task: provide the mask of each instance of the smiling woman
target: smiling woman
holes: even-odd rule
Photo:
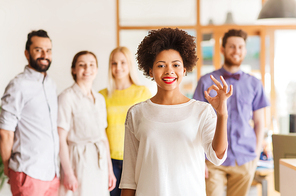
[[[137,53],[137,58],[140,68],[146,76],[153,78],[157,85],[157,94],[150,99],[135,105],[130,108],[127,114],[125,125],[124,162],[121,182],[122,196],[129,196],[140,195],[144,196],[159,195],[165,196],[178,195],[200,195],[205,196],[204,174],[205,166],[205,154],[214,164],[219,165],[226,159],[227,141],[226,123],[228,118],[226,103],[232,92],[232,85],[228,93],[228,86],[221,76],[222,85],[214,77],[210,77],[215,84],[205,92],[206,98],[210,104],[189,99],[181,93],[179,87],[185,73],[192,70],[197,60],[194,37],[182,30],[167,28],[150,31],[140,44]],[[211,90],[217,91],[217,96],[213,97],[208,96]]]
[[[181,57],[179,52],[175,50],[169,49],[170,50],[165,50],[159,53],[157,56],[153,65],[153,69],[150,69],[150,77],[152,77],[158,85],[158,91],[162,90],[160,89],[167,90],[171,90],[175,88],[179,91],[179,86],[182,80],[182,79],[186,72],[186,68],[184,68],[183,63],[182,57]]]
[[[106,118],[106,108],[103,96],[92,90],[92,85],[98,70],[98,66],[97,59],[94,53],[87,51],[81,51],[74,56],[71,68],[73,78],[75,82],[73,86],[63,91],[58,98],[59,103],[58,116],[58,129],[60,140],[60,157],[62,169],[61,170],[61,182],[60,195],[93,195],[98,194],[103,196],[107,196],[114,187],[116,180],[113,173],[109,152],[109,144],[106,136],[105,129],[107,125]]]
[[[124,126],[127,112],[130,107],[135,104],[145,100],[151,97],[151,94],[147,87],[138,85],[137,77],[134,65],[132,59],[132,55],[130,51],[127,47],[117,47],[110,53],[109,60],[108,83],[108,88],[101,90],[100,92],[104,97],[106,102],[108,127],[106,128],[106,132],[109,140],[111,157],[113,165],[113,170],[115,175],[117,179],[117,183],[115,189],[110,192],[111,196],[121,196],[121,191],[118,186],[121,178],[123,157],[124,138],[125,128]]]

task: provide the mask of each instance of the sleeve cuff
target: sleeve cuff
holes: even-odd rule
[[[136,184],[132,184],[120,183],[119,188],[122,189],[131,189],[136,190],[136,186],[137,188]]]
[[[5,109],[2,109],[0,119],[0,128],[6,130],[11,131],[15,131],[18,121],[18,118],[13,114],[4,110]]]
[[[59,127],[63,129],[68,132],[70,128],[69,127],[66,123],[59,123],[58,122],[57,127]]]
[[[210,156],[207,156],[207,157],[214,165],[218,166],[222,164],[226,159],[227,158],[228,144],[227,146],[223,156],[221,159],[218,158],[211,144],[210,152]]]
[[[15,127],[2,124],[0,124],[0,129],[5,129],[3,130],[11,131],[15,132]]]

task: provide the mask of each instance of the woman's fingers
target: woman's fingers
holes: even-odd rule
[[[218,92],[220,89],[215,85],[210,86],[207,90],[207,91],[204,92],[206,100],[207,99],[210,103],[210,99],[212,99],[212,98],[209,94],[211,90],[214,90]]]
[[[204,91],[205,97],[208,102],[210,102],[211,98],[208,92],[206,91]]]
[[[220,89],[215,85],[210,86],[207,90],[208,94],[209,94],[211,90],[219,91]]]
[[[227,92],[226,96],[229,97],[233,94],[233,85],[230,85],[230,89],[228,93]]]
[[[72,188],[72,191],[75,192],[78,186],[78,185],[79,184],[75,183]]]
[[[218,89],[223,89],[223,87],[219,81],[215,78],[214,77],[212,74],[210,77],[215,84],[220,88]]]
[[[223,88],[225,91],[226,93],[228,89],[228,86],[226,82],[223,77],[224,76],[220,76],[220,78],[223,84]]]
[[[219,93],[219,91],[222,90],[225,92],[227,97],[230,97],[232,95],[233,91],[233,85],[230,85],[230,89],[228,93],[227,90],[228,92],[228,86],[226,82],[223,77],[224,76],[220,76],[220,77],[222,84],[215,78],[214,77],[212,74],[211,76],[210,76],[212,80],[215,84],[214,84],[207,89],[207,91],[205,91],[205,96],[207,100],[212,97],[210,97],[210,94],[209,96],[211,90],[215,90],[217,93],[218,95]],[[222,85],[223,83],[223,87]]]
[[[226,82],[223,77],[224,76],[220,76],[220,81],[221,79],[222,84],[215,78],[213,78],[215,77],[211,75],[210,78],[211,76],[211,78],[218,88],[218,90],[223,89],[225,93],[229,94],[227,93],[228,89],[228,86]],[[217,89],[211,88],[217,91],[218,93]],[[223,83],[223,87],[222,85]]]
[[[116,184],[116,180],[115,175],[113,178],[109,178],[109,185],[108,190],[111,191],[115,188]]]
[[[74,192],[75,192],[78,187],[78,185],[77,180],[76,182],[65,184],[65,188]]]

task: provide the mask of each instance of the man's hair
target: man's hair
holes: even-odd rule
[[[184,31],[177,28],[176,29],[168,28],[163,28],[156,30],[151,30],[148,35],[144,38],[138,47],[137,54],[136,53],[139,70],[142,70],[145,76],[150,77],[149,72],[153,67],[153,64],[155,60],[157,55],[164,50],[172,49],[178,51],[183,60],[184,68],[186,68],[186,71],[190,72],[196,64],[197,60],[195,38]]]
[[[229,31],[225,33],[222,39],[222,46],[224,49],[227,42],[227,39],[230,37],[236,36],[234,37],[239,37],[243,38],[246,43],[247,35],[248,34],[244,31],[240,29],[230,29]]]
[[[30,46],[32,43],[31,39],[34,35],[35,36],[41,37],[48,38],[50,39],[46,31],[41,29],[37,31],[32,31],[28,34],[27,39],[26,45],[25,48],[28,52],[30,48]]]

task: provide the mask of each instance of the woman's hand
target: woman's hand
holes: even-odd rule
[[[115,187],[116,185],[116,181],[117,181],[115,176],[113,172],[113,170],[112,170],[110,171],[109,172],[109,177],[108,175],[109,180],[108,187],[108,191],[112,191]]]
[[[223,77],[221,76],[220,75],[221,82],[222,80],[223,85],[211,75],[211,78],[215,84],[209,87],[204,93],[205,93],[205,97],[215,110],[216,110],[218,116],[219,115],[228,115],[227,110],[227,99],[232,95],[233,91],[233,87],[234,86],[230,85],[230,89],[228,93],[228,86]],[[209,94],[211,90],[215,90],[217,93],[218,94],[214,97],[211,97]]]
[[[71,191],[75,192],[78,187],[78,183],[77,179],[73,173],[68,175],[65,174],[63,182],[64,185],[67,190],[71,190]]]

